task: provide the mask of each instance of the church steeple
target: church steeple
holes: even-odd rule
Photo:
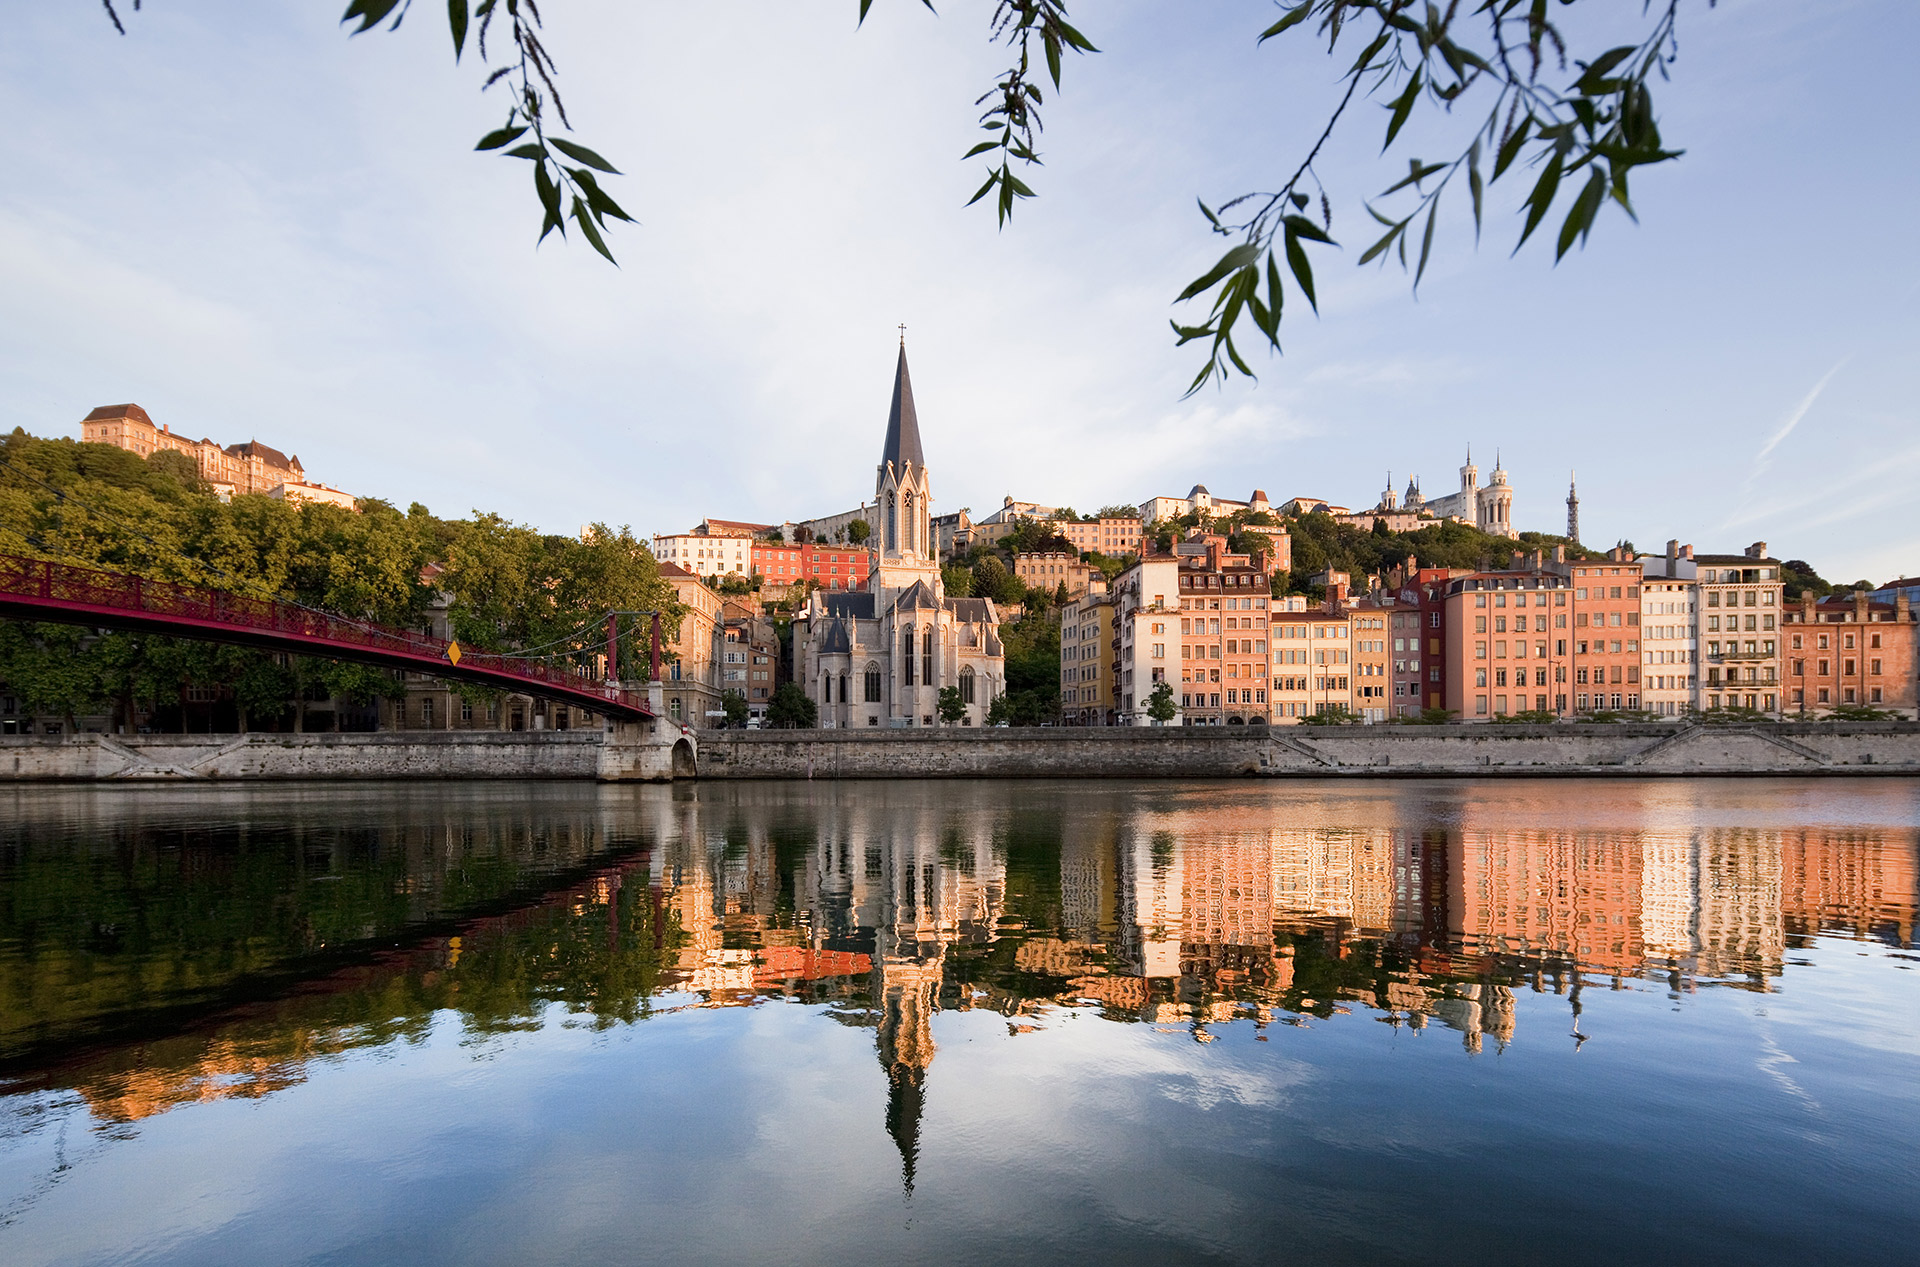
[[[918,468],[925,465],[911,386],[903,336],[899,353],[881,465],[892,464],[896,472],[904,476],[908,463]]]
[[[931,495],[902,335],[881,462],[876,471],[876,509],[880,517],[879,542],[882,563],[909,562],[918,567],[934,560],[936,553],[931,533]]]

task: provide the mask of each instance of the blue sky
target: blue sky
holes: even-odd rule
[[[1334,100],[1334,65],[1306,41],[1255,48],[1271,4],[1082,3],[1074,15],[1103,53],[1070,62],[1065,94],[1048,113],[1039,193],[1002,233],[984,206],[964,207],[981,174],[956,158],[975,138],[972,103],[1004,65],[983,36],[988,5],[881,0],[858,32],[852,2],[553,5],[548,32],[579,136],[624,168],[614,193],[642,224],[616,233],[617,271],[577,243],[540,247],[526,165],[469,151],[505,110],[478,95],[479,66],[454,67],[438,7],[424,1],[399,33],[346,38],[334,2],[270,5],[154,0],[118,38],[91,3],[30,6],[0,49],[0,99],[14,125],[0,136],[0,426],[67,435],[94,404],[135,400],[180,432],[279,445],[327,483],[452,515],[483,507],[560,532],[597,519],[653,533],[714,516],[776,520],[837,511],[871,493],[898,323],[905,322],[938,510],[988,510],[1004,496],[1087,507],[1207,486],[1371,504],[1388,472],[1449,492],[1468,442],[1486,468],[1498,448],[1517,486],[1519,526],[1560,530],[1568,468],[1578,467],[1586,541],[1731,551],[1758,539],[1840,581],[1920,572],[1920,528],[1908,505],[1920,464],[1920,263],[1903,243],[1915,193],[1905,55],[1920,39],[1920,7],[1896,0],[1733,0],[1688,6],[1674,82],[1657,95],[1665,134],[1687,157],[1638,178],[1639,227],[1609,215],[1587,249],[1554,266],[1546,235],[1510,259],[1518,187],[1494,199],[1482,248],[1455,218],[1416,301],[1400,273],[1351,265],[1370,238],[1360,200],[1454,135],[1443,119],[1415,126],[1380,160],[1380,111],[1365,107],[1322,162],[1345,258],[1320,263],[1321,317],[1290,311],[1283,357],[1255,362],[1262,377],[1180,399],[1197,361],[1168,335],[1169,300],[1220,252],[1193,209],[1290,171]],[[1637,5],[1614,4],[1594,40],[1637,27]]]

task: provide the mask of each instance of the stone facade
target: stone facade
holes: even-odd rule
[[[957,688],[965,710],[959,725],[983,726],[993,700],[1004,692],[1004,657],[999,635],[999,615],[991,599],[946,597],[932,524],[930,488],[903,345],[898,360],[886,438],[876,477],[878,557],[865,592],[815,591],[793,625],[795,675],[817,707],[822,725],[844,729],[924,727],[938,724],[940,690]]]

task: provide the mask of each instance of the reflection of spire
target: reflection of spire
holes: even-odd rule
[[[903,1186],[907,1196],[912,1196],[918,1152],[918,1135],[923,1106],[925,1075],[935,1053],[930,1017],[937,1006],[936,995],[942,973],[943,946],[936,946],[931,960],[912,954],[922,947],[908,941],[905,955],[893,929],[882,927],[876,936],[875,991],[881,1012],[877,1036],[878,1056],[889,1082],[886,1128],[901,1153]]]

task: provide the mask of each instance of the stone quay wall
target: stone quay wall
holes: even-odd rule
[[[1920,722],[1717,725],[1486,725],[1250,728],[733,731],[702,732],[696,746],[664,733],[658,740],[603,731],[531,732],[395,732],[374,734],[0,737],[0,782],[426,779],[707,779],[1054,777],[1109,778],[1530,776],[1920,774]]]
[[[1399,777],[1517,775],[1615,775],[1920,774],[1920,722],[1727,725],[1606,725],[1501,726],[1485,725],[1248,728],[1034,729],[860,731],[724,731],[703,735],[699,771],[701,778],[1182,777]]]

